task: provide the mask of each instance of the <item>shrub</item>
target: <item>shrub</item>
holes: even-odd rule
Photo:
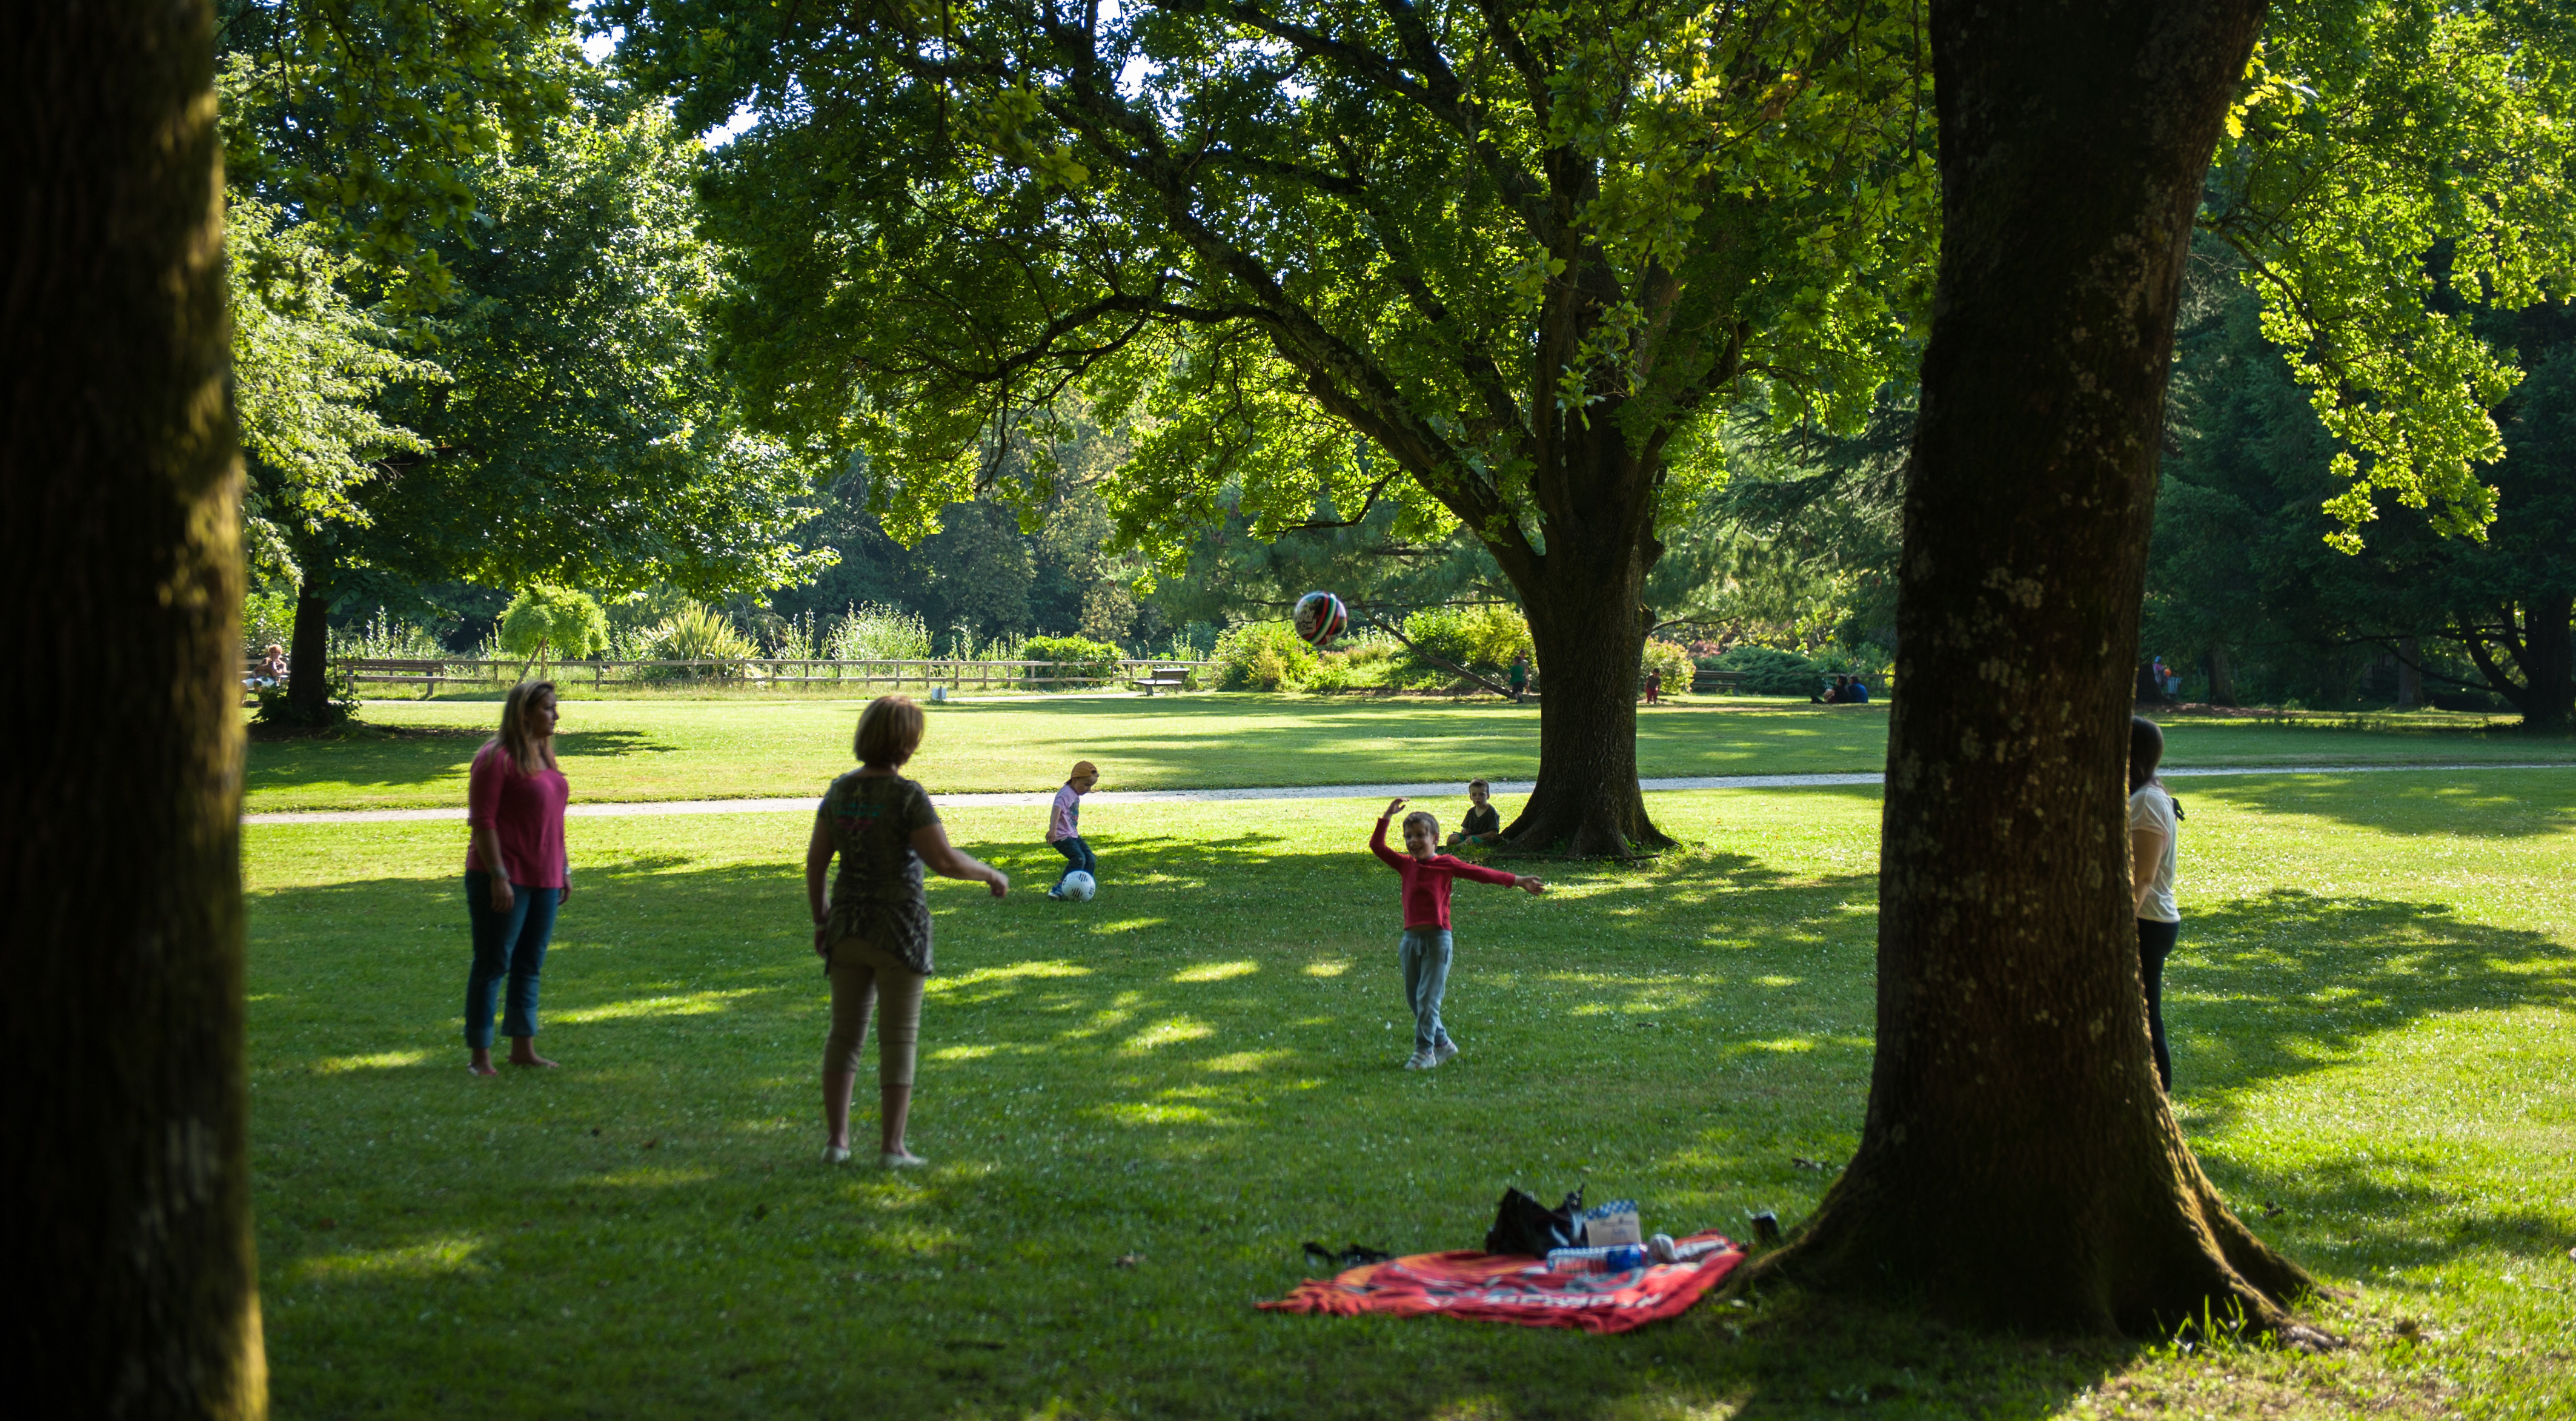
[[[580,591],[544,583],[530,583],[511,603],[500,618],[499,635],[502,648],[510,655],[530,662],[552,658],[577,659],[606,648],[609,641],[607,616],[596,601]]]
[[[344,666],[325,661],[325,699],[318,713],[309,716],[299,713],[290,701],[289,685],[282,683],[258,689],[254,720],[261,725],[321,728],[339,725],[355,718],[358,696],[352,673]]]
[[[709,676],[732,677],[745,674],[744,662],[757,654],[757,647],[721,613],[693,600],[645,634],[641,649],[650,660],[713,662],[712,666],[646,668],[648,679]]]
[[[1534,654],[1534,645],[1525,620],[1516,609],[1499,605],[1424,608],[1408,615],[1402,623],[1403,633],[1417,649],[1498,681],[1516,657]],[[1403,684],[1447,686],[1456,680],[1455,674],[1407,648],[1403,658],[1406,664],[1399,677]]]
[[[1680,644],[1666,640],[1649,639],[1643,647],[1641,678],[1644,673],[1660,672],[1662,677],[1662,691],[1666,694],[1689,692],[1696,667],[1686,648]]]
[[[1303,679],[1303,688],[1309,692],[1329,694],[1347,691],[1357,684],[1352,673],[1350,657],[1327,653],[1318,657],[1316,666]]]
[[[1283,621],[1239,623],[1226,629],[1218,638],[1213,654],[1218,689],[1272,691],[1297,687],[1316,666],[1316,653]]]
[[[1820,689],[1823,677],[1828,674],[1807,656],[1774,648],[1739,644],[1715,659],[1713,668],[1740,674],[1739,689],[1758,695],[1814,696]]]
[[[851,606],[823,638],[823,654],[836,660],[920,660],[930,658],[931,636],[921,615],[872,603]]]
[[[1033,636],[1020,643],[1016,659],[1048,663],[1053,670],[1046,672],[1033,671],[1031,675],[1088,675],[1114,681],[1119,672],[1123,653],[1117,646],[1077,636]],[[1052,685],[1047,689],[1067,689],[1061,685]]]

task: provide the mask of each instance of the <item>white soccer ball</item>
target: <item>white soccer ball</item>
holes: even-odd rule
[[[1091,900],[1096,892],[1096,882],[1093,875],[1085,871],[1075,870],[1066,875],[1057,889],[1063,899],[1080,902]]]

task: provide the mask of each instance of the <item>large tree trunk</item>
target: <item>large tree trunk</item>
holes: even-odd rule
[[[1635,738],[1637,696],[1648,617],[1643,601],[1644,578],[1663,548],[1652,536],[1653,481],[1611,416],[1597,415],[1590,431],[1565,430],[1551,446],[1565,464],[1558,479],[1539,481],[1542,506],[1550,505],[1545,550],[1536,557],[1497,555],[1521,597],[1534,640],[1540,687],[1540,769],[1534,790],[1504,834],[1513,847],[1531,851],[1561,850],[1579,856],[1623,856],[1672,842],[1652,824],[1639,786]]]
[[[14,146],[0,221],[0,603],[11,610],[21,668],[42,668],[13,698],[16,749],[0,771],[6,979],[0,1130],[8,1154],[5,1247],[21,1311],[0,1345],[0,1374],[33,1415],[247,1418],[267,1409],[247,1176],[239,830],[239,478],[231,414],[210,8],[200,1],[89,0],[0,6],[0,89]]]
[[[2209,703],[2214,706],[2235,707],[2238,703],[2231,662],[2224,645],[2213,645],[2205,656],[2210,687]]]
[[[2534,728],[2563,729],[2576,711],[2576,647],[2571,647],[2571,628],[2576,628],[2576,598],[2561,593],[2502,605],[2498,630],[2492,638],[2478,625],[2464,617],[2456,624],[2459,638],[2490,687],[2523,714],[2525,724]],[[2519,682],[2495,656],[2498,644],[2521,675]]]
[[[326,538],[304,560],[289,647],[288,703],[298,721],[317,726],[326,718],[329,693],[328,652],[328,616],[332,602],[336,552]]]
[[[2054,1330],[2159,1330],[2238,1305],[2270,1325],[2308,1281],[2233,1219],[2185,1144],[2150,1062],[2127,864],[2125,759],[2161,410],[2179,283],[2203,175],[2262,14],[2261,0],[2109,0],[2075,7],[2025,0],[1935,0],[1932,14],[1944,205],[1943,248],[1905,516],[1899,607],[1904,695],[1894,702],[1883,825],[1877,1047],[1863,1139],[1849,1167],[1788,1247],[1758,1268],[1822,1289],[1896,1295],[1964,1320]]]
[[[2398,663],[2396,709],[2418,709],[2424,705],[2420,641],[2417,637],[2409,636],[2399,639],[2396,653]]]

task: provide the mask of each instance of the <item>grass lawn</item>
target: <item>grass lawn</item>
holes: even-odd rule
[[[941,706],[916,774],[936,792],[1046,789],[1060,783],[1074,759],[1097,761],[1108,789],[1198,788],[1533,777],[1537,767],[1537,706],[1226,693],[1176,697],[1080,696],[969,700]],[[812,795],[845,765],[859,702],[737,697],[699,700],[567,701],[560,743],[577,797],[599,801]],[[373,701],[364,712],[369,723],[409,733],[396,737],[267,742],[250,747],[245,806],[253,811],[459,806],[468,761],[498,721],[496,703]],[[1819,708],[1773,700],[1696,698],[1639,713],[1640,772],[1652,776],[1875,771],[1885,762],[1886,707]],[[2576,761],[2576,741],[2491,729],[2482,717],[2427,714],[2369,719],[2175,720],[2168,761],[2176,766]]]
[[[2483,774],[2187,783],[2183,943],[2167,977],[2181,1112],[2205,1163],[2258,1230],[2349,1293],[2317,1313],[2357,1344],[2335,1355],[1982,1338],[1782,1293],[1609,1339],[1435,1319],[1313,1319],[1254,1311],[1307,1275],[1302,1239],[1413,1250],[1475,1246],[1504,1184],[1639,1198],[1650,1228],[1741,1227],[1748,1208],[1801,1216],[1854,1145],[1870,1058],[1876,794],[1859,790],[1659,795],[1658,816],[1702,845],[1645,869],[1577,869],[1544,898],[1462,886],[1449,1016],[1464,1056],[1431,1074],[1404,1073],[1391,877],[1363,852],[1370,803],[1100,805],[1085,818],[1104,859],[1104,896],[1085,907],[1049,903],[1029,812],[961,811],[951,832],[1020,877],[1008,901],[945,884],[912,1143],[932,1167],[903,1175],[819,1164],[814,1077],[827,996],[800,929],[801,814],[576,820],[579,883],[546,975],[544,1046],[565,1068],[472,1081],[454,1033],[466,957],[454,825],[258,825],[247,831],[253,1144],[267,1337],[278,1415],[1019,1417],[2560,1416],[2576,1413],[2576,777]]]

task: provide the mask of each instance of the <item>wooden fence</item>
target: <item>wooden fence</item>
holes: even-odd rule
[[[716,686],[849,689],[865,693],[878,689],[1049,690],[1131,685],[1149,690],[1182,688],[1210,662],[1120,659],[1110,671],[1044,661],[984,661],[917,659],[840,660],[776,658],[616,661],[558,661],[542,667],[512,659],[393,659],[340,657],[333,662],[356,685],[416,686],[423,699],[446,689],[499,690],[540,671],[558,681],[599,690],[615,686]]]

